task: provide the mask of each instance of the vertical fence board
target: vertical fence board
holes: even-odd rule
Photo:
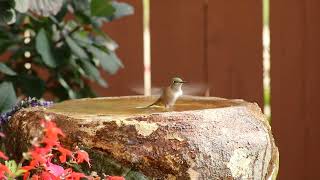
[[[318,171],[320,167],[319,163],[320,159],[319,151],[320,147],[320,143],[319,139],[320,135],[320,125],[319,116],[317,112],[320,105],[320,73],[319,69],[320,65],[319,56],[320,48],[319,44],[320,40],[320,24],[319,20],[320,14],[320,1],[314,0],[309,1],[305,0],[285,0],[283,1],[271,0],[270,6],[271,14],[270,22],[271,32],[271,79],[271,90],[272,99],[271,103],[272,111],[272,125],[280,152],[280,164],[279,179],[320,179],[320,175]]]
[[[252,0],[234,1],[208,0],[208,7],[207,44],[208,70],[210,89],[210,95],[231,98],[241,98],[250,101],[257,102],[262,108],[263,104],[263,77],[262,44],[262,1]]]
[[[94,89],[102,96],[110,96],[131,95],[135,93],[129,88],[134,85],[139,84],[143,85],[143,74],[144,70],[143,65],[143,13],[142,0],[122,0],[122,2],[126,2],[135,7],[135,13],[133,15],[116,20],[103,26],[103,30],[113,39],[119,44],[119,48],[116,52],[122,61],[125,67],[117,72],[115,75],[109,75],[106,73],[102,73],[104,78],[106,79],[109,85],[109,88],[104,88],[94,85]]]
[[[204,11],[203,0],[150,0],[150,11],[151,51],[151,63],[152,85],[159,86],[164,86],[168,84],[170,79],[175,76],[179,76],[186,80],[191,82],[204,83],[206,78],[206,71],[204,65]]]
[[[306,160],[306,164],[307,172],[306,170],[307,179],[320,179],[319,168],[320,170],[320,164],[319,166],[320,158],[319,152],[320,146],[320,124],[318,110],[320,106],[320,66],[320,54],[319,56],[320,48],[319,44],[320,40],[320,23],[319,19],[320,15],[320,1],[315,0],[309,1],[306,0],[306,28],[307,26],[306,37],[307,41],[306,48],[306,57],[304,62],[306,63],[306,71],[305,69],[306,76],[305,80],[306,88],[305,94],[306,98],[306,104],[305,108],[307,128],[306,127],[307,132],[306,137],[309,141],[306,143],[307,155]]]

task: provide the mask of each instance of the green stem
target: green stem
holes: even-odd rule
[[[81,28],[80,26],[76,26],[75,28],[70,31],[67,35],[63,36],[61,37],[63,38],[61,38],[54,43],[55,45],[56,47],[56,45],[64,40],[66,36],[70,36]]]

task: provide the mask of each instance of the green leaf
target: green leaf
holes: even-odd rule
[[[111,74],[115,74],[119,69],[123,67],[123,65],[116,55],[112,52],[111,51],[109,55],[107,52],[106,52],[94,46],[88,46],[87,48],[89,52],[91,52],[95,58],[99,60],[103,69],[107,71],[107,72]]]
[[[66,41],[71,50],[75,55],[81,59],[89,59],[88,55],[87,54],[82,47],[79,46],[71,37],[67,36],[66,39]]]
[[[57,65],[57,63],[52,52],[49,40],[46,34],[46,31],[42,28],[41,28],[36,37],[36,48],[37,52],[41,55],[42,59],[46,65],[52,68],[55,68]]]
[[[86,13],[89,9],[90,12],[90,2],[87,0],[80,0],[82,1],[76,0],[72,0],[72,3],[76,11],[81,11]]]
[[[27,171],[23,169],[19,169],[13,174],[17,177],[19,177],[20,176],[26,172],[27,172]]]
[[[20,165],[18,166],[16,162],[13,160],[8,160],[10,161],[5,161],[5,164],[10,170],[14,175],[15,177],[19,177],[20,176],[27,171],[23,169],[22,170]],[[9,177],[9,179],[13,179],[15,178]]]
[[[1,62],[0,63],[0,72],[2,72],[2,73],[7,75],[14,76],[16,75],[16,72],[15,72],[5,64]]]
[[[21,13],[24,13],[28,11],[29,7],[29,0],[15,0],[15,9]]]
[[[14,10],[12,9],[6,9],[0,8],[0,23],[3,24],[13,24],[16,20],[16,15]]]
[[[67,45],[65,44],[64,44],[60,47],[58,47],[53,50],[54,55],[55,53],[55,58],[58,59],[59,59],[57,66],[61,66],[66,65],[69,63],[69,59],[71,54],[71,52]]]
[[[64,79],[61,75],[58,75],[58,80],[62,87],[66,88],[65,89],[68,93],[69,98],[73,99],[77,98],[76,94]]]
[[[87,45],[91,46],[93,43],[93,41],[90,37],[89,39],[89,34],[85,31],[79,31],[75,33],[72,36],[73,38],[79,45],[84,46],[89,46]]]
[[[91,15],[94,16],[102,17],[107,16],[112,16],[115,11],[115,9],[110,2],[110,0],[92,0],[91,3]]]
[[[113,1],[112,4],[112,5],[115,9],[114,16],[113,14],[113,19],[117,19],[122,17],[125,16],[126,16],[134,14],[134,8],[130,5],[128,3],[122,2]]]
[[[5,82],[7,81],[0,83],[0,111],[3,112],[10,110],[11,108],[16,102],[17,101],[15,91],[11,82]]]
[[[44,81],[38,77],[32,75],[28,75],[24,74],[26,75],[20,75],[17,77],[17,81],[18,85],[21,89],[24,94],[31,97],[41,98],[45,91],[45,88],[46,86]]]
[[[12,173],[13,171],[13,173],[17,171],[17,167],[18,167],[15,161],[13,160],[8,160],[10,161],[5,161],[5,165],[9,168]]]
[[[94,39],[96,45],[98,45],[98,47],[105,47],[110,51],[115,51],[119,46],[118,44],[107,35],[103,35],[105,36],[96,36]]]
[[[92,91],[91,87],[87,85],[86,84],[83,88],[82,87],[78,93],[79,96],[82,97],[97,97],[97,94],[96,93]]]
[[[14,8],[14,1],[12,0],[7,0],[3,1],[4,0],[0,1],[0,24],[13,24],[16,20],[16,14],[13,8]]]
[[[106,87],[107,87],[107,84],[104,79],[101,78],[99,70],[92,64],[89,61],[85,60],[80,61],[82,62],[82,66],[84,70],[89,77],[89,78],[94,80],[100,84],[101,86]]]
[[[37,0],[33,0],[29,2],[29,7],[30,11],[31,11],[36,14],[41,16],[48,17],[51,15],[56,15],[59,11],[64,3],[64,0],[40,0],[42,1]]]
[[[74,12],[75,16],[76,16],[77,20],[83,24],[90,24],[92,23],[92,19],[91,21],[90,15],[87,15],[85,12],[77,10],[77,11]]]

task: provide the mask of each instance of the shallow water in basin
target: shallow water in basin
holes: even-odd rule
[[[75,114],[77,113],[84,114],[107,115],[117,115],[144,114],[148,114],[160,112],[177,111],[183,111],[205,109],[218,108],[223,107],[239,105],[239,102],[230,100],[220,99],[215,100],[183,99],[179,99],[173,108],[167,109],[161,106],[146,107],[156,100],[156,98],[147,97],[143,98],[139,97],[140,98],[117,98],[105,99],[103,98],[93,99],[71,100],[56,104],[48,109],[55,112],[71,113]]]

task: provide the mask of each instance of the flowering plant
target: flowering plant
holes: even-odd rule
[[[4,124],[9,121],[9,120],[13,115],[15,113],[21,109],[29,107],[39,107],[37,106],[48,107],[50,106],[54,103],[51,101],[47,101],[39,100],[35,98],[28,97],[23,100],[20,101],[8,111],[0,114],[0,125],[3,124]]]
[[[34,138],[32,142],[32,146],[27,152],[23,154],[23,158],[18,165],[14,160],[10,160],[4,153],[0,151],[0,158],[6,161],[4,164],[0,163],[0,179],[15,179],[22,176],[24,180],[30,179],[35,180],[56,180],[60,179],[73,180],[87,179],[94,180],[103,178],[97,176],[95,172],[90,175],[87,175],[82,172],[80,168],[76,168],[78,164],[86,163],[91,167],[89,156],[87,152],[76,146],[72,151],[60,144],[59,137],[65,137],[65,135],[60,128],[58,128],[54,122],[50,120],[41,120],[42,136]],[[106,176],[102,179],[111,180],[124,180],[124,177],[112,176]],[[4,134],[0,133],[0,137],[4,138]]]

